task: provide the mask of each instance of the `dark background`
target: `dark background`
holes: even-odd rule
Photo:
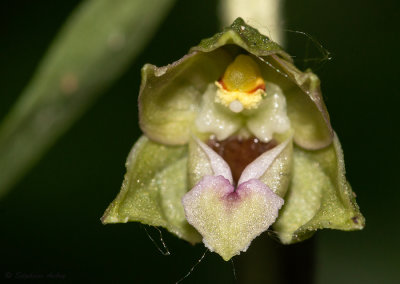
[[[140,133],[137,123],[137,97],[140,80],[140,67],[148,62],[161,66],[182,57],[190,47],[219,30],[215,1],[196,1],[178,0],[152,41],[125,73],[93,106],[50,150],[40,162],[0,203],[0,280],[32,280],[43,277],[49,280],[78,282],[82,281],[144,283],[173,283],[185,275],[206,250],[202,245],[192,246],[163,231],[164,239],[172,256],[163,256],[152,243],[142,225],[135,223],[102,226],[99,219],[107,206],[118,192],[123,178],[125,157]],[[316,283],[398,283],[400,277],[399,212],[400,188],[398,184],[399,166],[398,134],[399,80],[399,2],[394,0],[336,1],[309,0],[305,1],[287,0],[285,9],[284,23],[288,49],[301,68],[312,66],[321,79],[323,92],[333,125],[341,140],[345,155],[347,176],[358,196],[357,200],[367,221],[367,227],[361,232],[321,231],[311,240],[302,245],[284,248],[274,241],[264,244],[265,237],[257,239],[246,254],[234,258],[237,281],[244,283],[276,282],[277,276],[288,281],[290,274],[301,283],[309,281],[309,273],[313,274]],[[30,79],[43,55],[62,24],[79,1],[19,1],[7,0],[0,3],[0,120],[4,116]],[[185,281],[189,283],[233,283],[235,279],[231,262],[224,262],[217,254],[209,253]],[[316,44],[292,30],[308,33],[331,53],[332,61],[317,52]],[[159,242],[158,231],[148,227],[149,233]],[[316,61],[304,61],[317,57]]]

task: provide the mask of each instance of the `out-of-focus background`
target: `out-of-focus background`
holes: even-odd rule
[[[124,163],[131,146],[140,135],[137,117],[137,98],[140,81],[140,67],[148,62],[161,66],[178,59],[202,38],[211,36],[220,29],[217,17],[216,1],[194,1],[178,0],[147,47],[132,63],[129,68],[93,105],[84,115],[47,153],[40,161],[0,202],[0,280],[31,280],[35,279],[132,283],[174,283],[187,273],[203,254],[204,248],[201,244],[194,247],[163,231],[164,240],[171,252],[171,256],[163,256],[151,241],[142,225],[135,223],[102,226],[99,219],[107,206],[118,192],[125,172]],[[286,0],[283,22],[288,50],[294,56],[300,68],[312,67],[321,78],[323,94],[330,113],[333,126],[340,138],[344,151],[348,178],[357,194],[357,200],[367,221],[366,228],[361,232],[320,231],[311,240],[315,258],[312,271],[316,283],[398,283],[400,278],[399,209],[400,192],[399,179],[399,121],[398,117],[399,95],[399,43],[398,20],[400,16],[399,2],[394,0],[328,1],[307,0],[303,1]],[[6,0],[0,4],[0,119],[4,117],[32,76],[37,66],[57,32],[79,1],[50,1]],[[234,258],[234,262],[224,262],[218,255],[209,253],[184,282],[189,283],[266,283],[268,269],[249,256],[257,253],[255,245],[247,254]],[[318,45],[313,40],[323,45],[333,58],[329,61],[318,50]],[[158,230],[146,227],[150,235],[159,243]],[[312,36],[312,41],[306,36],[292,31],[305,32]],[[274,266],[274,259],[269,259],[264,265]],[[236,279],[233,267],[236,263]]]

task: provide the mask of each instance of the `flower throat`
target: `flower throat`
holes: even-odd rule
[[[207,144],[227,162],[232,172],[232,177],[236,185],[245,167],[253,161],[263,153],[277,146],[277,143],[274,139],[266,143],[262,142],[254,136],[247,138],[243,138],[236,136],[234,136],[227,139],[220,141],[213,139],[208,139]]]

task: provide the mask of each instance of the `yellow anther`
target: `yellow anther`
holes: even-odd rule
[[[230,108],[234,112],[240,112],[244,109],[256,108],[259,104],[265,94],[265,83],[261,75],[260,69],[255,61],[249,55],[238,55],[235,59],[226,69],[220,81],[216,83],[218,89],[216,99],[216,101]]]
[[[226,89],[229,91],[252,92],[259,88],[264,86],[264,81],[261,76],[260,70],[257,64],[250,56],[241,54],[242,55],[237,56],[233,62],[227,67],[225,72],[221,80]]]

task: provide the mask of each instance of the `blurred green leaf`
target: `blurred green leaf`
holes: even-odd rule
[[[0,196],[4,195],[9,188],[33,165],[56,139],[65,132],[68,128],[107,87],[121,74],[131,61],[142,49],[152,36],[175,0],[121,0],[117,1],[101,0],[88,0],[79,6],[67,21],[41,63],[37,71],[17,102],[0,126]]]

